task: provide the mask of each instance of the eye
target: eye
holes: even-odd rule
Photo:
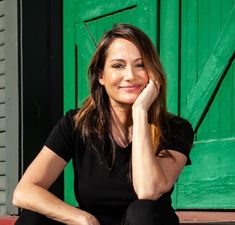
[[[144,64],[143,63],[139,63],[135,66],[139,68],[144,68]]]
[[[113,63],[112,68],[117,69],[123,69],[125,66],[123,64],[117,63],[115,64],[114,65]]]

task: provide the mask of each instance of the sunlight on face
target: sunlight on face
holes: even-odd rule
[[[137,47],[131,42],[125,39],[117,38],[113,42],[109,47],[107,57],[105,63],[104,69],[99,79],[100,84],[104,86],[109,97],[111,105],[116,106],[121,106],[132,105],[143,89],[147,84],[149,80],[148,76],[143,63],[141,55]]]

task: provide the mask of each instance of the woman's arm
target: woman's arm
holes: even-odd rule
[[[53,152],[48,147],[44,146],[42,150],[28,168],[18,184],[14,192],[13,199],[13,204],[18,207],[28,209],[45,215],[50,218],[69,225],[99,225],[99,223],[95,217],[88,213],[84,211],[69,205],[64,202],[48,191],[50,187],[62,172],[66,164],[66,161]]]
[[[170,190],[174,184],[181,172],[186,162],[186,156],[181,153],[174,151],[169,150],[173,157],[160,158],[155,156],[152,145],[150,131],[148,121],[148,110],[154,100],[158,94],[158,90],[150,79],[149,83],[137,99],[132,108],[133,125],[132,148],[132,169],[133,183],[135,191],[139,199],[149,199],[156,200],[163,194]]]

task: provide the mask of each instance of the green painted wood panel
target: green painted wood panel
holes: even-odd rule
[[[64,98],[65,112],[70,108],[79,107],[88,94],[87,70],[89,62],[95,50],[96,44],[102,35],[104,31],[111,28],[114,23],[130,23],[136,25],[144,30],[150,37],[156,46],[157,40],[157,1],[147,0],[122,0],[110,2],[107,5],[107,0],[101,0],[97,2],[96,0],[66,0],[64,3],[64,76]],[[75,205],[77,204],[71,189],[73,186],[73,178],[72,165],[69,164],[65,172],[65,200],[71,204]]]
[[[75,43],[75,39],[74,18],[74,12],[73,8],[72,1],[64,1],[63,4],[63,61],[64,79],[63,84],[64,82],[64,110],[65,112],[69,110],[71,108],[75,108],[76,103],[75,92],[75,86],[76,82],[75,75]]]
[[[180,101],[179,108],[180,115],[190,120],[195,130],[195,141],[191,155],[193,163],[192,167],[186,167],[183,174],[178,181],[175,202],[176,209],[235,209],[235,170],[233,166],[235,159],[235,130],[234,117],[235,113],[234,96],[234,77],[235,27],[235,1],[209,0],[200,1],[192,0],[193,1],[181,0],[181,17],[180,66],[179,81],[180,85],[179,96]]]
[[[161,1],[160,8],[160,44],[159,48],[160,48],[159,52],[161,60],[164,66],[167,77],[168,82],[167,91],[167,98],[168,110],[173,113],[178,114],[178,108],[179,100],[178,96],[179,88],[179,81],[178,77],[179,65],[179,5],[179,0],[165,0]]]
[[[192,125],[196,129],[200,122],[201,116],[207,108],[210,101],[216,88],[223,77],[225,71],[234,52],[235,46],[235,27],[234,23],[235,19],[235,5],[229,12],[227,20],[222,29],[220,33],[217,37],[216,43],[214,45],[208,40],[200,35],[197,41],[198,45],[194,46],[187,47],[187,50],[191,51],[195,47],[193,54],[196,54],[197,60],[192,62],[187,54],[187,60],[190,60],[190,63],[196,63],[196,77],[195,82],[191,82],[191,75],[192,67],[187,72],[188,77],[181,77],[188,83],[188,91],[184,86],[185,82],[181,82],[182,86],[181,90],[187,93],[182,94],[181,109],[183,116],[191,119]],[[202,31],[198,31],[199,34],[205,34],[204,25]],[[184,48],[184,44],[183,42],[182,48]],[[205,54],[201,53],[205,51]],[[200,108],[197,106],[200,105]],[[205,59],[205,55],[207,55]]]
[[[235,138],[228,139],[222,139],[206,141],[203,141],[195,143],[195,147],[192,153],[192,157],[194,164],[193,169],[187,166],[184,171],[184,176],[182,176],[178,183],[177,208],[202,209],[234,209],[235,189],[235,176],[234,169],[235,153],[234,155]]]

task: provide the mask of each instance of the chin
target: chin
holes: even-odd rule
[[[114,102],[118,103],[119,105],[132,106],[136,100],[138,96],[139,95],[135,95],[133,96],[124,96],[114,99],[113,97]]]
[[[124,104],[133,105],[135,102],[137,98],[137,97],[133,98],[127,100],[123,102]]]

